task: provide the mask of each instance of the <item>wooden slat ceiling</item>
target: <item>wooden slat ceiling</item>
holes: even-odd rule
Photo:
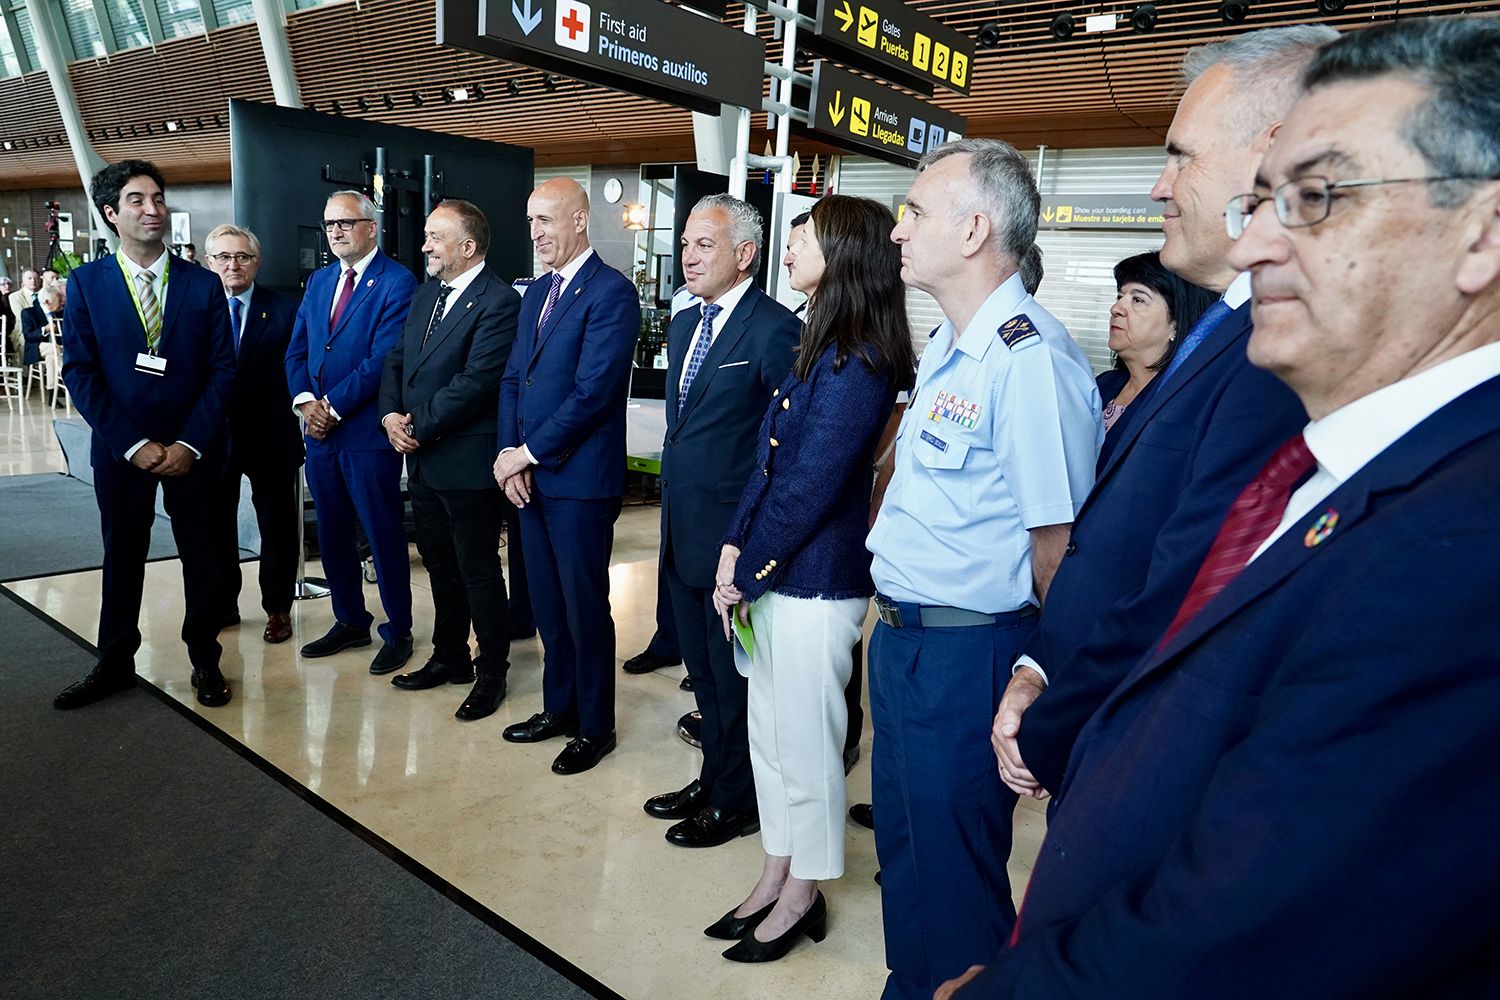
[[[1340,14],[1321,14],[1312,0],[1254,0],[1248,20],[1233,26],[1222,23],[1215,0],[1160,2],[1157,30],[1135,35],[1127,25],[1135,3],[1000,2],[969,0],[909,0],[912,6],[973,37],[986,21],[1000,26],[999,43],[976,54],[971,95],[938,94],[937,103],[969,119],[969,134],[1003,136],[1023,148],[1157,145],[1170,119],[1178,64],[1189,46],[1255,28],[1319,21],[1345,30],[1398,16],[1500,10],[1500,2],[1351,0]],[[302,10],[289,17],[289,37],[303,100],[322,111],[534,147],[540,164],[652,162],[693,159],[690,113],[566,78],[547,90],[540,72],[475,54],[436,46],[432,0],[362,0]],[[226,179],[228,174],[227,98],[273,99],[253,23],[73,64],[69,70],[97,150],[106,160],[132,155],[155,159],[175,181]],[[76,183],[57,110],[44,74],[0,80],[0,139],[29,145],[0,154],[0,189]],[[1107,34],[1083,35],[1082,20],[1094,12],[1118,14],[1122,26]],[[1081,33],[1061,42],[1048,31],[1052,16],[1064,10],[1076,17]],[[806,161],[830,150],[802,135],[793,142]],[[770,17],[762,16],[758,28],[768,40],[768,58],[780,59]],[[441,94],[456,85],[485,97],[451,104]],[[765,115],[757,114],[752,149],[764,147]],[[164,131],[167,120],[186,123],[177,133]],[[517,97],[506,90],[513,81],[521,87]],[[740,25],[738,9],[727,20]]]

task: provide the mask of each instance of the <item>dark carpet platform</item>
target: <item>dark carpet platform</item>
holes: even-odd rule
[[[8,999],[351,997],[371,1000],[434,997],[558,998],[611,997],[612,993],[520,934],[394,852],[382,840],[357,826],[146,685],[71,714],[50,707],[52,694],[88,669],[93,657],[84,644],[0,587],[0,803],[0,995]]]

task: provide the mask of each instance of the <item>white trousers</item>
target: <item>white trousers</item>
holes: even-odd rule
[[[791,857],[791,875],[802,880],[823,880],[841,877],[844,867],[846,789],[843,765],[843,748],[848,721],[843,691],[850,677],[852,648],[861,636],[869,602],[864,598],[833,600],[803,599],[768,593],[753,604],[754,650],[748,684],[748,733],[764,851],[771,856]]]

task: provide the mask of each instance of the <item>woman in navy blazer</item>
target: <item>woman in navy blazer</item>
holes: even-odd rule
[[[898,248],[888,238],[895,221],[886,207],[867,199],[831,195],[815,204],[800,245],[792,246],[791,285],[809,295],[809,312],[793,371],[779,387],[762,424],[755,466],[725,540],[716,579],[715,604],[723,615],[728,638],[732,608],[755,630],[749,662],[749,739],[765,855],[762,876],[749,896],[704,933],[738,941],[724,956],[740,962],[773,961],[783,956],[803,934],[820,941],[826,931],[826,904],[817,883],[843,874],[845,788],[842,756],[848,718],[843,694],[873,590],[866,539],[874,450],[899,390],[911,388],[914,365]]]

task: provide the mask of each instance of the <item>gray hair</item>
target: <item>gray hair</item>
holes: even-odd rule
[[[58,283],[45,286],[37,293],[37,301],[47,310],[55,309],[63,301],[65,293],[62,284]]]
[[[747,202],[723,193],[704,196],[694,206],[691,212],[696,213],[716,208],[723,209],[729,217],[731,242],[735,247],[745,242],[753,243],[755,249],[748,272],[754,274],[758,271],[764,238],[764,226],[762,217],[758,210]]]
[[[329,196],[328,202],[341,197],[351,198],[358,202],[362,219],[374,221],[376,218],[376,207],[369,197],[359,190],[339,190]]]
[[[965,154],[970,157],[968,164],[972,184],[970,190],[975,202],[953,206],[956,215],[961,216],[976,212],[987,217],[998,238],[995,249],[997,258],[1012,257],[1018,266],[1035,242],[1040,213],[1040,196],[1029,164],[1014,146],[1002,140],[985,138],[963,138],[942,145],[924,155],[918,165],[918,172],[927,170],[940,160],[954,155]]]
[[[1184,90],[1213,66],[1223,63],[1230,69],[1234,80],[1233,99],[1226,110],[1245,144],[1249,144],[1262,130],[1283,119],[1303,92],[1302,74],[1319,50],[1339,38],[1339,32],[1325,25],[1305,24],[1252,31],[1228,40],[1197,46],[1187,51],[1182,64],[1180,83]]]
[[[236,237],[244,239],[249,245],[252,253],[258,258],[261,254],[261,246],[258,237],[249,229],[226,223],[215,227],[207,236],[205,240],[205,252],[211,254],[215,242],[225,237]]]
[[[1309,89],[1340,82],[1366,80],[1389,75],[1404,75],[1428,89],[1431,94],[1408,114],[1399,131],[1438,175],[1500,179],[1500,61],[1500,18],[1489,16],[1451,16],[1395,21],[1348,34],[1319,54],[1306,71],[1304,85]],[[1481,181],[1460,181],[1430,185],[1432,201],[1440,207],[1453,207],[1469,197]]]

